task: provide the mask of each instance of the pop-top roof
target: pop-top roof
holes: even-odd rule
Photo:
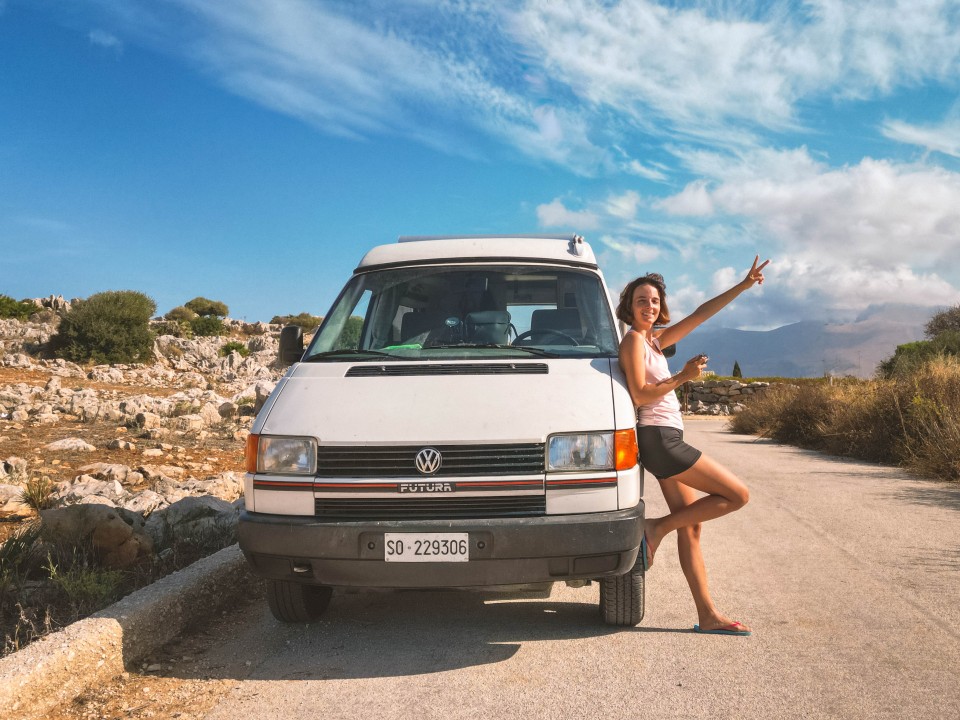
[[[425,264],[437,261],[490,262],[536,261],[597,267],[596,259],[590,246],[578,235],[557,236],[535,235],[499,235],[495,236],[429,236],[401,237],[398,243],[378,246],[370,250],[360,262],[357,271],[364,271],[375,267],[414,264]]]

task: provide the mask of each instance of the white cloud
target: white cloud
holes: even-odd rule
[[[511,28],[520,42],[535,49],[548,73],[592,104],[604,105],[629,115],[649,132],[673,133],[750,144],[750,127],[785,129],[797,126],[799,102],[819,98],[867,98],[880,96],[924,80],[951,81],[960,71],[960,18],[951,0],[876,0],[868,4],[838,0],[814,0],[799,7],[757,1],[732,3],[700,2],[684,7],[668,7],[643,0],[611,5],[590,0],[532,0],[516,13]]]
[[[610,215],[625,220],[631,220],[636,217],[638,208],[641,202],[641,196],[636,192],[631,190],[619,195],[609,197],[606,202],[606,212]]]
[[[647,166],[635,159],[633,159],[620,165],[624,171],[630,174],[639,176],[649,180],[660,182],[668,179],[663,171],[654,167]]]
[[[805,152],[789,151],[778,157],[771,151],[735,156],[702,153],[692,159],[711,172],[710,182],[698,182],[656,205],[663,210],[697,217],[708,213],[714,223],[745,223],[755,241],[762,241],[760,251],[774,260],[764,273],[771,281],[763,287],[782,308],[792,305],[801,317],[809,316],[811,310],[852,311],[872,303],[894,302],[927,305],[956,302],[960,282],[960,174],[928,165],[902,165],[867,158],[856,165],[833,169],[812,160]],[[716,282],[722,285],[732,278],[725,275]]]
[[[661,208],[671,215],[698,216],[708,216],[714,213],[714,205],[705,180],[697,180],[687,185],[682,192],[657,202],[655,206]]]
[[[551,203],[539,205],[536,209],[539,224],[543,227],[567,227],[574,230],[583,231],[595,229],[599,225],[597,215],[589,211],[574,211],[567,209],[560,199],[554,199]]]
[[[882,129],[884,136],[899,142],[920,146],[930,151],[935,151],[960,158],[960,118],[953,118],[940,124],[932,125],[913,125],[902,121],[888,120],[883,124]]]
[[[112,50],[118,51],[122,51],[123,47],[123,43],[114,35],[106,31],[99,29],[94,29],[89,33],[88,38],[92,44]]]
[[[615,169],[655,182],[665,182],[670,174],[658,163],[627,157],[612,159],[610,150],[638,127],[652,135],[704,139],[729,146],[755,146],[762,129],[790,130],[804,121],[797,109],[810,100],[874,97],[929,80],[952,83],[960,72],[960,19],[953,0],[875,0],[867,5],[847,0],[811,0],[801,4],[753,1],[662,4],[641,0],[613,4],[591,0],[517,0],[511,3],[354,0],[348,3],[319,3],[308,0],[235,0],[229,4],[204,0],[171,0],[164,4],[132,0],[94,6],[128,35],[195,62],[218,83],[243,97],[341,136],[399,135],[451,153],[481,156],[476,135],[490,137],[531,158],[556,163],[584,176]],[[90,42],[121,48],[114,34],[95,29]]]
[[[657,259],[661,256],[661,251],[657,246],[617,236],[604,235],[599,238],[601,243],[618,253],[621,261],[626,261],[633,264],[642,265]]]

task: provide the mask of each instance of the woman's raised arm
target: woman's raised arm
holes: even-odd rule
[[[770,263],[769,259],[758,265],[760,255],[757,255],[745,278],[733,287],[699,306],[692,314],[680,321],[661,330],[658,335],[661,345],[665,347],[675,344],[685,337],[698,326],[717,313],[742,293],[756,284],[762,284],[764,279],[762,270]]]

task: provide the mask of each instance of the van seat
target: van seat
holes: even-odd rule
[[[400,343],[407,343],[417,339],[421,342],[427,339],[427,335],[433,331],[443,331],[448,314],[442,311],[418,311],[414,310],[403,315],[401,320]]]
[[[582,331],[579,312],[576,308],[561,308],[559,309],[542,309],[534,310],[531,316],[531,340],[536,343],[550,344],[550,337],[558,337],[546,331],[555,330],[578,340],[582,337]]]
[[[508,344],[509,338],[511,316],[509,312],[498,310],[485,310],[468,313],[465,319],[465,326],[467,337],[470,341],[475,343]]]

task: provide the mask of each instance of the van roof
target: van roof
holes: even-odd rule
[[[596,259],[590,245],[577,235],[485,235],[481,236],[416,236],[400,237],[396,244],[382,245],[372,248],[362,259],[355,272],[366,271],[375,267],[427,264],[439,261],[492,262],[535,261],[597,268]]]

